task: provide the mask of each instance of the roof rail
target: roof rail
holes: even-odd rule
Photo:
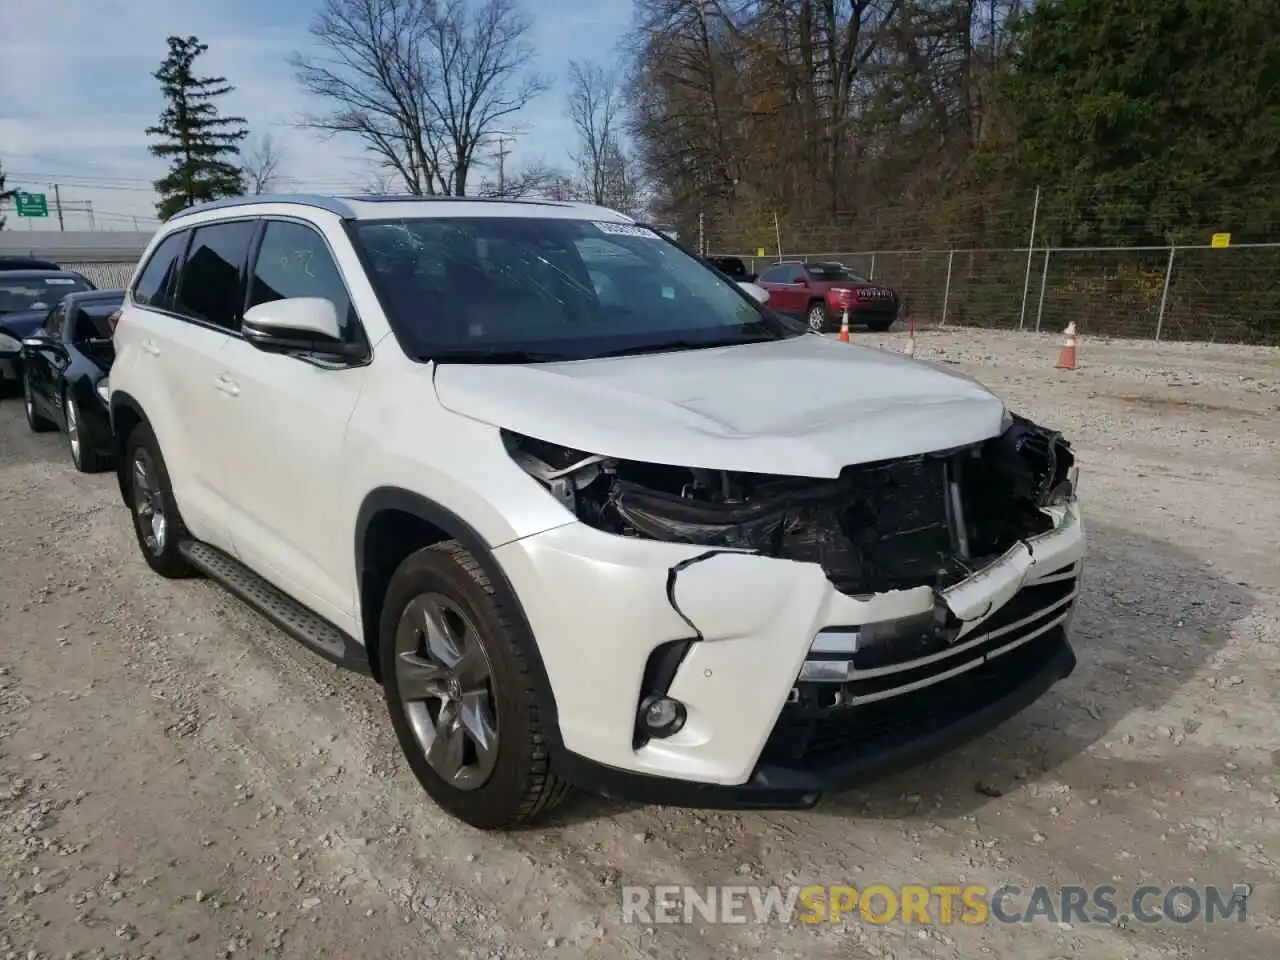
[[[511,198],[505,197],[469,195],[461,196],[442,194],[416,195],[412,194],[378,194],[340,198],[355,202],[366,203],[411,203],[415,202],[432,203],[469,203],[514,204],[575,207],[580,205],[573,202],[552,200],[544,198],[530,197]]]
[[[262,194],[256,195],[232,197],[199,203],[183,209],[169,217],[168,222],[191,215],[219,209],[231,209],[252,204],[284,203],[307,206],[325,210],[344,218],[354,217],[354,211],[339,198],[306,194]]]

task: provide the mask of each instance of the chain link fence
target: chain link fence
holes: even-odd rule
[[[903,304],[902,316],[913,315],[918,325],[950,325],[1022,330],[1060,330],[1073,320],[1082,334],[1164,340],[1186,340],[1280,345],[1280,244],[1237,244],[1222,248],[1200,245],[1153,247],[1038,247],[1034,248],[828,251],[789,254],[780,259],[842,262],[858,272],[895,288]],[[136,265],[136,258],[60,261],[65,268],[82,273],[101,289],[125,287]],[[711,248],[710,255],[740,257],[754,274],[761,272],[781,258]]]
[[[754,274],[781,260],[834,261],[895,288],[903,305],[902,316],[912,315],[920,325],[959,325],[1018,330],[1060,330],[1073,320],[1082,334],[1151,339],[1280,344],[1280,244],[1242,244],[1216,248],[1208,245],[1152,247],[1056,247],[992,249],[879,250],[814,252],[768,257],[710,249],[710,256],[739,256]]]
[[[82,274],[100,289],[121,289],[127,286],[136,266],[137,260],[91,261],[71,261],[59,260],[59,265],[67,270]]]

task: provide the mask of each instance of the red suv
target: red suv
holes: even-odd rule
[[[898,297],[892,289],[874,282],[853,272],[846,265],[830,262],[813,263],[791,262],[777,264],[764,271],[756,282],[770,293],[769,307],[777,312],[805,318],[812,329],[819,332],[839,328],[844,310],[848,310],[850,324],[863,324],[873,331],[887,331],[897,317],[899,306]]]

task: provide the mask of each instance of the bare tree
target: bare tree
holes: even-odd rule
[[[624,160],[618,141],[618,126],[622,107],[621,86],[617,75],[592,62],[569,61],[570,87],[567,112],[578,138],[578,144],[571,156],[579,170],[586,192],[592,202],[603,205],[608,201],[610,173],[615,174],[620,160]]]
[[[242,167],[247,188],[250,193],[257,195],[269,192],[284,179],[282,175],[283,157],[271,134],[267,133],[252,142],[246,149],[242,150]]]
[[[540,161],[525,165],[513,175],[508,173],[500,182],[486,178],[481,181],[477,194],[484,197],[506,199],[523,199],[533,197],[542,197],[549,198],[558,183],[566,179],[564,172]]]
[[[396,191],[396,176],[384,172],[372,176],[360,190],[362,195],[371,196],[386,196],[393,195]]]
[[[531,70],[533,50],[528,40],[530,25],[517,0],[324,0],[310,33],[323,52],[314,58],[295,55],[292,61],[304,90],[335,105],[330,113],[303,121],[316,130],[357,135],[385,169],[401,179],[409,193],[465,195],[478,146],[547,88],[547,81]]]

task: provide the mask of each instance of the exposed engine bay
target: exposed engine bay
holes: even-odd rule
[[[587,454],[528,437],[503,433],[510,455],[585,523],[612,534],[732,550],[819,564],[839,591],[855,596],[927,585],[941,590],[970,576],[1022,540],[1053,529],[1054,520],[1043,508],[1073,496],[1074,453],[1060,434],[1016,416],[1000,436],[962,448],[846,467],[835,480],[725,472],[635,462]]]

